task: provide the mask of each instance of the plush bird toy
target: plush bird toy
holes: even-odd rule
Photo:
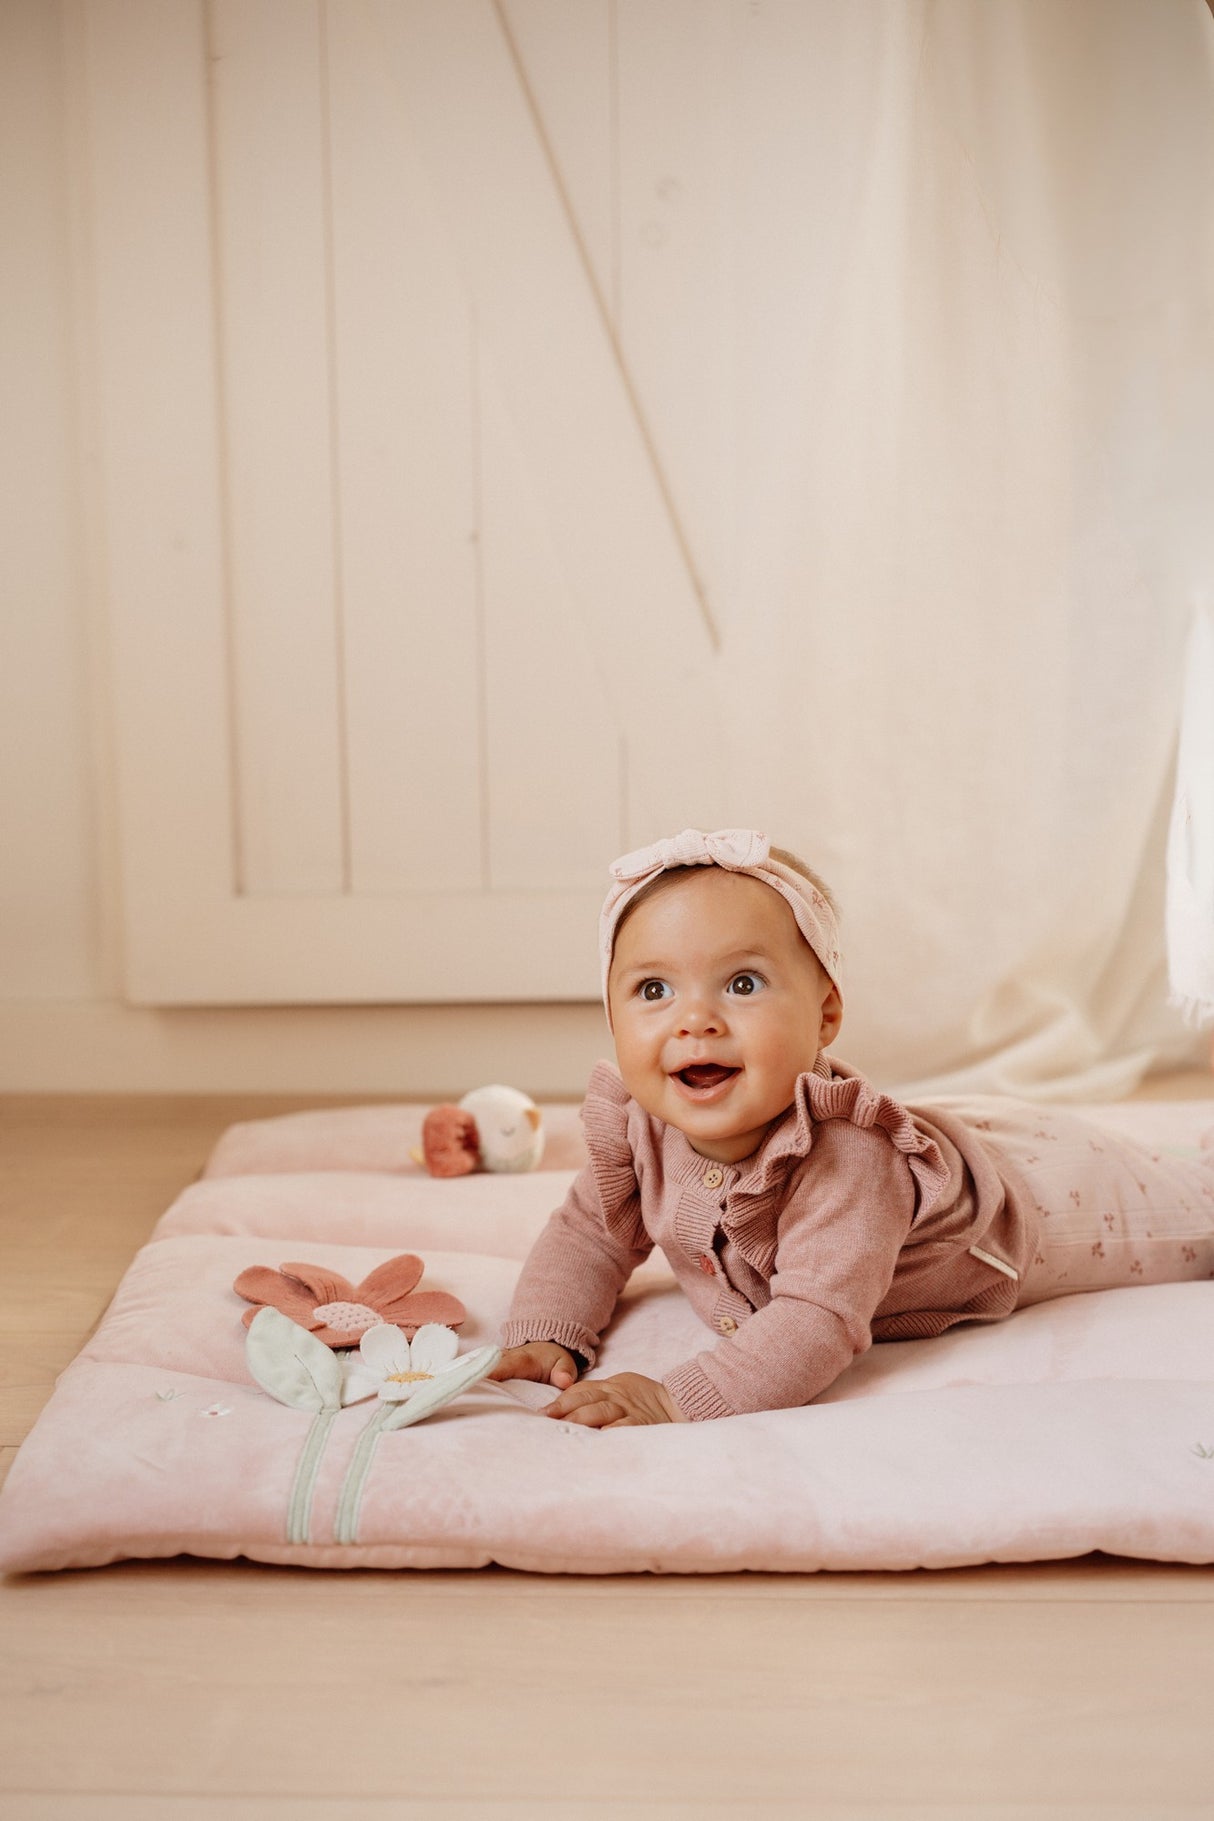
[[[425,1117],[422,1133],[422,1155],[414,1155],[434,1177],[453,1177],[481,1170],[492,1172],[522,1172],[537,1168],[543,1155],[544,1137],[540,1108],[523,1092],[504,1085],[491,1085],[468,1092],[459,1103],[436,1106]]]

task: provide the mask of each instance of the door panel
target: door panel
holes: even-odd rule
[[[594,920],[609,854],[711,810],[728,769],[728,724],[716,705],[715,632],[672,488],[616,334],[610,289],[619,290],[618,16],[614,3],[557,11],[531,0],[366,0],[100,0],[81,10],[96,299],[94,328],[130,997],[151,1003],[595,997]],[[588,129],[580,146],[568,96],[542,115],[577,11],[586,33],[574,66]],[[700,485],[698,513],[727,522],[719,495]],[[689,738],[685,702],[712,738]]]

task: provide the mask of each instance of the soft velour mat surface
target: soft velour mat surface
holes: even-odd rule
[[[97,1332],[65,1373],[14,1463],[0,1499],[0,1566],[10,1571],[98,1565],[126,1557],[205,1556],[332,1567],[506,1567],[551,1572],[891,1569],[1061,1558],[1093,1551],[1194,1564],[1214,1561],[1214,1283],[1146,1287],[1070,1297],[1023,1311],[1003,1324],[955,1329],[935,1340],[876,1345],[810,1407],[698,1424],[595,1432],[537,1416],[545,1389],[478,1387],[420,1424],[373,1435],[374,1403],[321,1414],[275,1402],[250,1377],[235,1278],[245,1267],[306,1259],[358,1283],[380,1262],[406,1250],[425,1260],[423,1288],[454,1292],[468,1307],[461,1350],[493,1339],[521,1260],[582,1156],[574,1110],[547,1109],[549,1167],[533,1174],[432,1181],[409,1163],[422,1109],[385,1107],[327,1111],[233,1127],[135,1259]],[[658,1258],[635,1275],[604,1345],[599,1370],[660,1372],[711,1342]],[[1212,1120],[1208,1102],[1136,1103],[1086,1110],[1112,1128],[1163,1146],[1191,1147]]]

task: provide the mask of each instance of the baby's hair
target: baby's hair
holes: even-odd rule
[[[690,875],[704,873],[705,867],[698,865],[686,865],[667,869],[642,887],[621,913],[614,932],[615,941],[634,911],[655,894],[673,882]],[[823,879],[801,859],[789,850],[772,846],[770,850],[771,858],[788,867],[806,879],[822,893],[837,918],[839,914],[837,903],[829,887]]]

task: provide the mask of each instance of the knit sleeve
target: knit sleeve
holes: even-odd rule
[[[770,1302],[742,1322],[735,1334],[667,1373],[663,1382],[684,1416],[692,1420],[803,1405],[825,1390],[871,1342],[871,1320],[892,1284],[898,1256],[915,1216],[917,1187],[907,1156],[880,1122],[860,1126],[838,1117],[816,1128],[812,1152],[791,1188],[779,1218]]]
[[[592,1074],[583,1114],[590,1160],[576,1178],[564,1203],[553,1215],[525,1260],[502,1334],[502,1346],[512,1347],[539,1340],[555,1341],[593,1366],[601,1336],[626,1281],[653,1248],[641,1218],[640,1199],[627,1132],[629,1098],[617,1073],[601,1063]]]

